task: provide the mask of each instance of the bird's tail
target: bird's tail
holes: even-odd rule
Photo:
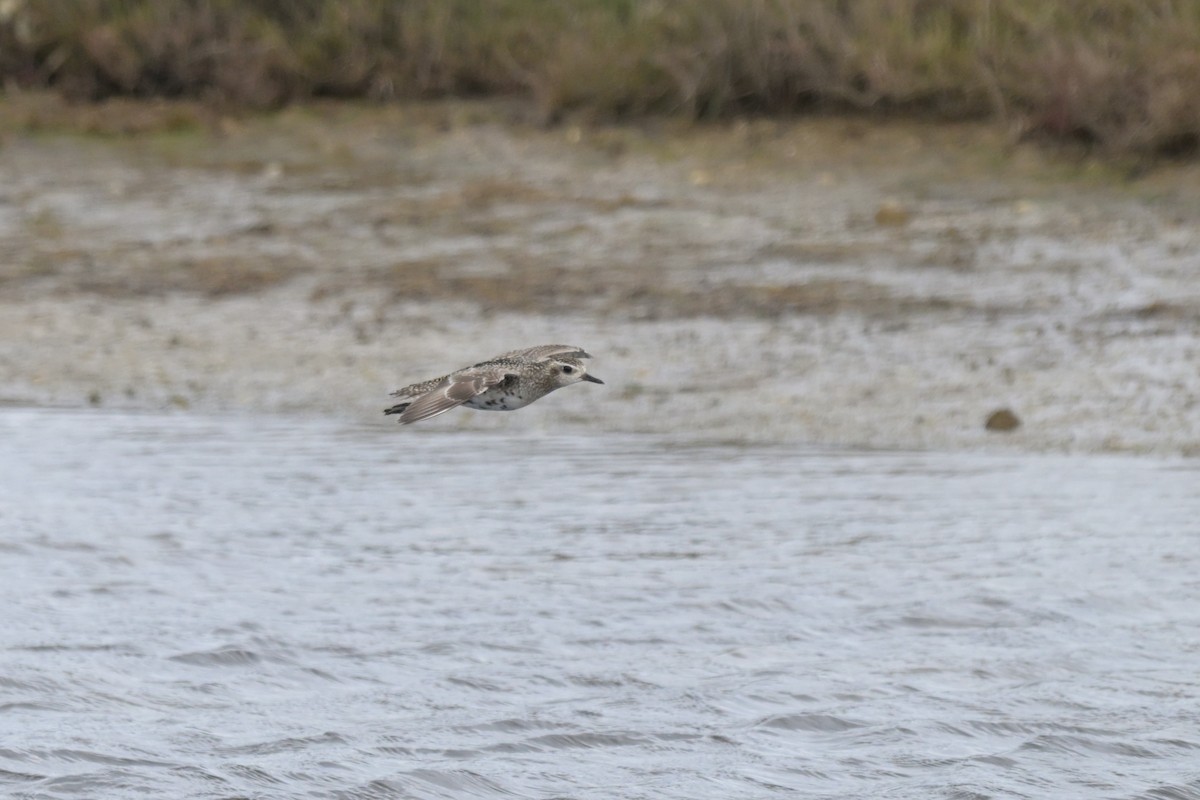
[[[385,409],[383,413],[386,415],[399,414],[403,412],[411,405],[411,401],[397,404]]]

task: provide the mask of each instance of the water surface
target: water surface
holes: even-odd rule
[[[4,409],[0,416],[0,795],[17,798],[458,798],[931,798],[1200,798],[1200,543],[1200,471],[1195,461],[705,447],[647,438],[510,436],[295,419]]]

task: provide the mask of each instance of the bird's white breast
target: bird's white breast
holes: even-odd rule
[[[496,389],[492,389],[482,393],[468,401],[463,405],[479,410],[486,410],[507,411],[519,409],[531,403],[536,397],[529,396]]]

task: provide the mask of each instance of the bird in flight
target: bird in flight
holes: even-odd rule
[[[580,348],[567,345],[544,345],[508,352],[441,377],[413,384],[393,392],[391,396],[401,398],[400,402],[384,410],[385,415],[399,414],[399,423],[408,424],[433,417],[459,406],[482,410],[510,411],[521,408],[562,387],[584,381],[603,384],[601,380],[589,374],[582,360],[592,357]]]

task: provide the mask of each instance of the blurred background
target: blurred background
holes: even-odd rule
[[[1200,480],[1200,3],[1193,0],[493,0],[0,0],[0,744],[0,796],[19,798],[708,798],[1199,798],[1196,664],[1200,646]],[[381,414],[391,390],[517,348],[548,342],[585,347],[604,386],[570,387],[514,414],[458,411],[403,429]]]
[[[393,387],[543,339],[587,346],[612,388],[541,407],[535,424],[633,431],[687,430],[713,439],[866,445],[1195,452],[1200,441],[1195,363],[1200,297],[1195,271],[1200,103],[1200,9],[1194,3],[790,2],[269,2],[5,2],[0,7],[0,167],[3,171],[0,364],[6,401],[97,406],[315,411],[367,417]],[[440,424],[505,427],[513,421],[465,413]]]

